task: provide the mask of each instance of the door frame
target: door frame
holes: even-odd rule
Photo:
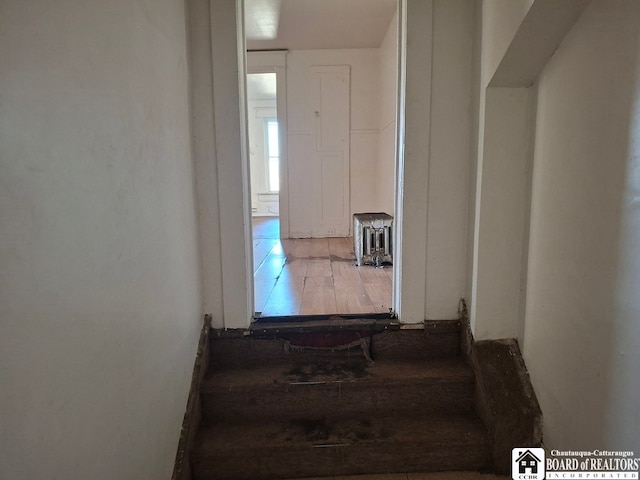
[[[246,74],[271,73],[276,73],[276,112],[278,124],[278,135],[280,159],[280,176],[279,209],[280,233],[281,238],[287,238],[289,234],[289,213],[288,170],[287,119],[286,86],[286,64],[287,50],[259,51],[245,52],[246,66]],[[242,161],[248,161],[248,157]],[[248,186],[245,181],[244,187]]]
[[[401,323],[413,323],[424,320],[424,298],[420,301],[414,301],[415,296],[403,294],[403,278],[408,276],[415,279],[415,272],[403,272],[402,250],[405,243],[403,228],[405,198],[405,134],[406,126],[405,115],[407,74],[406,70],[407,32],[407,0],[397,0],[398,15],[397,30],[398,45],[397,56],[397,100],[394,195],[395,200],[394,221],[394,265],[392,295],[393,310]],[[240,125],[242,141],[241,155],[242,165],[242,187],[245,192],[250,192],[250,186],[247,124],[246,73],[261,73],[254,64],[251,68],[252,72],[248,70],[244,22],[244,0],[235,0],[236,8],[237,58],[238,62],[239,104],[242,120]],[[255,321],[254,315],[255,309],[254,301],[252,261],[253,257],[252,238],[250,220],[250,195],[243,195],[246,203],[243,209],[246,219],[249,212],[248,227],[244,230],[250,234],[245,236],[246,270],[247,288],[249,311],[249,323]],[[278,99],[285,102],[283,107],[277,104],[279,121],[282,113],[285,127],[280,129],[280,136],[285,138],[281,146],[286,159],[286,54],[285,65],[279,68],[282,75],[277,77]],[[281,236],[289,235],[288,212],[288,192],[283,193],[281,188],[281,214],[286,215],[286,223],[283,230],[281,222]],[[287,172],[287,163],[284,163],[281,172]],[[281,185],[287,185],[287,178],[282,179]],[[403,310],[410,312],[403,320]],[[416,268],[424,271],[424,264]],[[431,0],[427,3],[431,8]],[[419,240],[424,242],[424,237]]]

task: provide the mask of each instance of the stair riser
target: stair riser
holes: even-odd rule
[[[267,448],[248,451],[227,452],[223,454],[210,456],[193,466],[193,480],[269,480],[298,477],[390,473],[397,472],[399,467],[403,472],[422,472],[456,470],[483,470],[489,467],[487,460],[490,454],[489,443],[475,444],[444,444],[435,446],[416,442],[409,444],[388,444],[315,447],[305,446],[293,446],[285,450]]]
[[[450,412],[471,410],[473,400],[473,384],[469,382],[453,382],[424,385],[369,385],[365,386],[355,383],[276,385],[267,390],[211,390],[206,393],[201,394],[203,421],[207,423],[263,418],[276,419],[304,418],[312,412],[313,416],[330,417],[355,415],[364,413],[372,415],[388,415],[399,409],[405,414],[432,412]]]
[[[348,349],[322,350],[307,348],[297,351],[286,351],[285,346],[286,342],[276,337],[262,338],[248,336],[236,338],[213,338],[211,346],[211,369],[230,367],[247,367],[271,364],[286,364],[324,359],[342,359],[352,357],[365,357],[360,346],[353,346]],[[420,330],[409,330],[389,331],[376,334],[371,337],[370,352],[374,360],[412,359],[416,361],[453,357],[460,355],[460,342],[459,331],[443,329],[437,333]]]

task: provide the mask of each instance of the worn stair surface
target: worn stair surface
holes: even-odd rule
[[[449,329],[444,331],[389,331],[372,335],[361,345],[373,355],[364,355],[359,346],[344,350],[292,348],[286,335],[240,338],[217,338],[211,345],[211,364],[201,388],[202,422],[191,456],[193,480],[246,479],[255,480],[419,471],[486,470],[490,467],[491,457],[487,432],[472,407],[474,384],[473,373],[459,355],[459,337]],[[330,333],[316,332],[327,337]]]

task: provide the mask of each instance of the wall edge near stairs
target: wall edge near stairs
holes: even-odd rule
[[[477,341],[473,338],[466,304],[461,300],[460,316],[462,324],[461,335],[461,351],[466,358],[474,373],[475,381],[474,407],[484,423],[489,433],[492,452],[493,471],[497,474],[511,474],[511,449],[521,447],[541,447],[543,418],[541,410],[522,355],[516,339],[501,339]]]
[[[212,317],[208,313],[204,318],[204,322],[201,331],[198,346],[187,403],[185,414],[183,419],[173,472],[171,480],[192,480],[191,471],[189,459],[189,455],[201,418],[200,387],[203,379],[208,369],[210,344],[209,339]]]

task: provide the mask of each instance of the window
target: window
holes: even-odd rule
[[[266,148],[268,185],[271,192],[279,192],[279,159],[278,122],[274,119],[268,119],[266,122]]]

